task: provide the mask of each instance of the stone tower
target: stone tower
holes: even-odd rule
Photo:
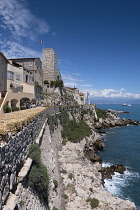
[[[48,80],[49,82],[52,81],[56,81],[57,79],[58,72],[57,67],[57,55],[55,51],[51,48],[44,48],[43,51],[43,62],[42,66],[43,70],[43,80]]]

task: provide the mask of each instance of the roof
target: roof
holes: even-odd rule
[[[33,60],[31,59],[41,59],[38,57],[34,58],[13,58],[8,60],[20,60],[29,59]]]
[[[77,88],[65,87],[65,88],[73,90],[77,89]]]
[[[84,96],[84,93],[79,93],[80,96]]]
[[[9,60],[6,58],[2,52],[0,52],[0,54],[9,64]]]

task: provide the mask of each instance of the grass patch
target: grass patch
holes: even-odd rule
[[[62,168],[62,171],[61,169],[60,173],[67,174],[67,171],[66,170]]]
[[[91,129],[87,124],[87,123],[81,120],[78,122],[77,122],[74,120],[68,120],[64,126],[63,129],[62,133],[62,137],[65,139],[67,139],[72,142],[76,143],[81,141],[84,137],[89,136],[91,133]]]
[[[98,207],[99,203],[99,200],[95,198],[89,198],[85,201],[90,202],[91,208],[94,208]]]
[[[67,145],[65,144],[69,141],[67,140],[62,140],[62,144],[65,145]]]
[[[68,199],[68,198],[67,194],[65,194],[63,195],[64,199]]]
[[[74,177],[74,176],[71,172],[68,176],[68,177],[71,181]]]
[[[54,206],[52,210],[60,210]]]
[[[105,119],[106,119],[107,115],[106,116],[107,112],[106,110],[101,110],[103,109],[96,108],[96,111],[98,119],[100,118]]]
[[[53,180],[53,183],[56,189],[58,186],[58,181],[57,180]]]

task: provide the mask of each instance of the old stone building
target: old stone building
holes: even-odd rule
[[[55,51],[51,48],[44,48],[43,51],[43,78],[44,81],[47,80],[50,82],[51,81],[55,81],[63,79],[61,77],[60,71],[57,68],[57,55]]]
[[[31,71],[33,75],[33,83],[35,84],[36,82],[40,85],[42,86],[43,82],[43,74],[42,67],[42,63],[40,59],[41,58],[18,58],[14,59],[9,59],[12,60],[19,64],[25,68]]]
[[[2,52],[0,52],[0,98],[5,96],[7,89],[7,64],[9,63],[8,59],[4,56]]]

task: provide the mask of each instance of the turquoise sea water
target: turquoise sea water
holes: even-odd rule
[[[106,180],[105,182],[105,186],[108,191],[117,196],[124,199],[128,199],[134,202],[138,209],[140,210],[140,124],[139,126],[135,126],[117,127],[106,130],[108,132],[107,133],[104,137],[105,143],[105,147],[103,151],[99,154],[102,159],[103,159],[104,165],[117,164],[121,164],[126,165],[128,169],[123,176],[117,173],[114,175],[112,180]],[[128,111],[132,113],[126,114],[120,114],[121,119],[122,118],[131,119],[140,121],[140,105],[133,105],[130,107],[124,106],[117,104],[97,104],[97,108],[106,109],[111,109],[123,111]]]

